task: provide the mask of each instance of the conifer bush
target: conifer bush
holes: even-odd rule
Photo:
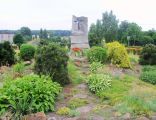
[[[152,44],[148,44],[146,45],[144,46],[146,47],[143,47],[140,57],[140,62],[139,60],[140,64],[145,65],[156,65],[156,45]]]
[[[40,75],[44,74],[45,75],[50,75],[51,78],[55,81],[61,84],[62,85],[68,84],[71,81],[69,81],[67,65],[69,57],[68,58],[67,52],[64,48],[56,44],[53,43],[46,46],[39,47],[36,53],[35,60],[35,72]]]
[[[0,66],[5,65],[11,65],[15,63],[15,54],[14,50],[8,41],[7,41],[3,43],[0,43]]]
[[[107,43],[106,46],[108,50],[108,57],[109,61],[112,61],[110,62],[120,67],[125,68],[131,68],[130,60],[127,52],[125,46],[121,44],[118,42],[110,42],[112,43]]]

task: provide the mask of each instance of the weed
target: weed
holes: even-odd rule
[[[129,54],[130,62],[134,64],[138,64],[139,62],[139,56],[137,55],[135,55],[132,53]]]
[[[74,109],[85,105],[88,104],[88,101],[84,99],[77,98],[73,98],[75,99],[71,99],[68,103],[68,106],[72,109]]]
[[[132,84],[134,78],[129,76],[125,76],[125,77],[119,80],[118,79],[116,80],[117,79],[112,80],[112,84],[111,87],[107,89],[103,92],[98,93],[98,96],[104,100],[108,100],[109,104],[112,105],[117,104],[115,103],[120,103],[124,98],[124,96],[126,96],[131,88]]]
[[[13,66],[13,71],[16,73],[23,74],[24,70],[25,70],[25,66],[23,62],[19,63],[18,63]]]
[[[61,115],[69,115],[70,111],[70,108],[66,107],[63,107],[59,109],[58,110],[56,113],[56,114]]]
[[[71,117],[76,117],[80,115],[80,112],[76,110],[70,110],[69,115]]]

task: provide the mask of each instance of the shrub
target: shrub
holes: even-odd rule
[[[22,46],[21,44],[20,51],[20,55],[23,60],[31,60],[34,56],[35,52],[35,48],[32,46],[27,44],[23,44]]]
[[[70,111],[71,111],[70,108],[66,107],[63,107],[57,110],[59,111],[55,112],[59,115],[69,115]]]
[[[154,41],[151,36],[143,36],[142,40],[140,40],[142,46],[146,45],[147,44],[154,44]]]
[[[143,47],[140,58],[140,62],[139,60],[140,64],[145,65],[156,65],[156,46],[152,44],[148,44],[144,47]]]
[[[45,112],[50,111],[54,111],[55,98],[56,98],[59,93],[61,89],[60,85],[58,83],[52,82],[50,78],[48,77],[43,76],[39,77],[38,75],[35,75],[31,74],[33,75],[29,75],[22,77],[24,78],[19,78],[15,80],[11,80],[11,81],[5,83],[1,91],[0,96],[0,112],[11,111],[15,117],[19,119],[22,116],[30,113],[43,111]]]
[[[130,62],[134,64],[138,64],[139,62],[139,56],[137,55],[135,55],[132,53],[129,54]]]
[[[146,82],[148,82],[155,85],[156,83],[156,70],[152,70],[154,71],[148,71],[142,72],[141,77],[140,75],[140,79]]]
[[[107,59],[107,52],[106,48],[98,47],[93,47],[88,51],[87,55],[88,59],[91,63],[94,62],[98,62],[105,63]]]
[[[102,66],[104,65],[99,62],[95,62],[91,63],[90,67],[90,71],[93,73],[97,73],[97,71],[98,69],[104,67]]]
[[[121,44],[118,42],[112,42],[110,43],[109,43],[106,45],[108,50],[108,59],[114,64],[120,66],[118,67],[127,68],[131,68],[130,60],[127,52],[125,46]]]
[[[156,70],[156,66],[147,65],[143,66],[142,72],[143,70],[143,72],[148,71],[152,71]]]
[[[18,63],[13,66],[13,71],[19,73],[21,73],[21,75],[24,71],[25,67],[24,63],[20,62],[22,63]]]
[[[24,39],[22,35],[20,34],[16,34],[13,39],[14,45],[15,43],[18,47],[22,46],[20,45],[24,43]]]
[[[105,90],[105,89],[110,87],[111,86],[111,82],[112,80],[110,76],[109,75],[101,74],[91,74],[88,78],[87,82],[90,90],[95,93],[98,93]]]
[[[49,44],[49,45],[41,47],[38,49],[35,57],[35,69],[36,73],[40,74],[49,75],[50,75],[51,78],[55,81],[56,81],[62,85],[69,83],[68,72],[67,66],[68,60],[70,58],[68,58],[66,50],[58,45],[54,44]]]
[[[5,65],[10,65],[14,64],[15,60],[15,53],[9,42],[3,42],[5,43],[0,43],[0,66]]]

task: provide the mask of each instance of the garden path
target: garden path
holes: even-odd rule
[[[56,105],[56,112],[59,108],[64,107],[68,107],[69,105],[69,101],[73,99],[82,99],[87,101],[87,104],[81,106],[76,108],[75,110],[80,114],[76,116],[75,117],[63,116],[61,116],[55,113],[57,112],[49,113],[47,115],[48,120],[122,120],[118,118],[119,114],[114,110],[113,110],[111,106],[107,105],[102,103],[102,101],[89,91],[86,83],[84,82],[81,83],[76,85],[71,84],[64,87],[63,91],[59,97],[58,98]],[[87,76],[89,73],[89,64],[86,58],[82,57],[84,58],[73,58],[75,62],[75,65],[77,65],[79,70],[82,72],[80,73],[84,76]]]
[[[91,93],[89,91],[87,87],[86,83],[82,82],[82,83],[75,85],[71,84],[64,87],[63,92],[61,94],[58,99],[59,99],[57,103],[56,104],[56,110],[57,110],[62,107],[68,107],[68,104],[70,100],[79,98],[88,101],[86,102],[88,103],[83,106],[76,108],[76,111],[80,113],[80,115],[75,117],[61,116],[57,115],[54,111],[54,113],[50,113],[47,115],[49,119],[50,120],[81,120],[88,119],[86,118],[91,116],[87,115],[92,111],[93,108],[95,108],[97,103],[98,103],[98,99]],[[85,77],[89,72],[89,65],[86,59],[84,58],[73,58],[76,65],[79,61],[80,65],[79,64],[78,68]],[[97,120],[102,120],[104,119],[97,116],[96,115]]]

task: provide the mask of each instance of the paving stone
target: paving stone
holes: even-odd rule
[[[84,113],[82,114],[90,112],[92,109],[92,107],[90,106],[82,106],[84,107],[80,107],[75,110],[79,111],[80,113]]]
[[[122,115],[122,119],[125,120],[130,120],[131,118],[131,117],[130,113],[126,113],[123,117]]]
[[[156,120],[156,116],[151,116],[151,120]]]
[[[79,98],[84,99],[88,97],[88,95],[84,94],[77,94],[72,97],[77,98]]]
[[[144,117],[140,117],[135,120],[150,120],[148,118]]]

